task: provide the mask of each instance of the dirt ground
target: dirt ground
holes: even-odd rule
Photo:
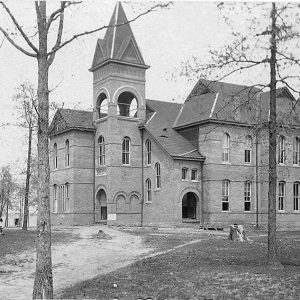
[[[83,226],[71,228],[54,228],[53,230],[68,232],[79,235],[79,239],[68,244],[63,244],[52,246],[52,252],[54,287],[55,292],[81,281],[93,278],[98,275],[104,274],[125,266],[131,263],[139,257],[149,253],[152,249],[142,244],[141,237],[133,235],[104,226]],[[0,299],[31,299],[35,267],[35,250],[23,252],[17,255],[6,255],[0,263]],[[99,234],[99,229],[103,232]]]

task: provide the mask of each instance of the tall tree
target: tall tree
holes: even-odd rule
[[[2,218],[3,211],[6,209],[6,227],[8,224],[8,209],[11,204],[11,196],[13,189],[13,184],[12,175],[10,171],[10,166],[6,166],[1,168],[0,175],[0,218]]]
[[[32,84],[28,83],[24,83],[17,89],[17,93],[14,95],[14,99],[17,103],[17,109],[19,113],[19,121],[18,125],[24,128],[28,129],[28,143],[27,158],[26,179],[24,195],[24,204],[23,209],[24,209],[22,221],[23,221],[22,229],[27,230],[29,211],[29,203],[30,181],[31,174],[32,154],[32,147],[33,133],[36,128],[37,122],[37,96],[34,88]]]
[[[299,72],[300,58],[298,54],[300,30],[299,8],[298,4],[284,3],[257,3],[235,4],[221,2],[218,6],[222,12],[227,24],[231,26],[231,35],[230,42],[220,49],[209,50],[210,60],[204,61],[195,57],[184,64],[183,73],[189,77],[193,74],[202,77],[211,77],[215,82],[237,74],[249,76],[252,70],[254,81],[253,86],[259,87],[260,91],[269,89],[270,95],[269,105],[270,115],[267,125],[269,146],[269,173],[268,208],[268,264],[273,267],[280,266],[277,254],[276,227],[276,192],[277,180],[276,145],[278,130],[283,124],[277,117],[276,107],[277,99],[276,87],[278,83],[289,88],[294,92],[298,93]],[[249,26],[243,31],[240,20]],[[293,103],[292,108],[293,110],[297,103]]]
[[[90,31],[86,31],[75,35],[69,39],[62,41],[64,26],[64,17],[66,8],[80,3],[76,1],[62,1],[59,8],[55,10],[47,17],[46,6],[46,1],[36,1],[35,6],[38,34],[38,44],[36,47],[29,35],[25,31],[12,12],[4,2],[0,1],[1,7],[7,14],[20,35],[26,43],[27,48],[23,47],[13,39],[9,33],[1,23],[0,30],[9,42],[17,49],[26,55],[37,60],[38,66],[38,89],[37,93],[38,104],[37,108],[38,118],[38,209],[37,240],[36,242],[37,248],[36,271],[33,292],[33,299],[41,298],[46,299],[53,298],[53,284],[52,273],[51,250],[51,236],[50,213],[49,188],[49,180],[50,176],[49,161],[48,128],[49,122],[49,90],[48,85],[49,69],[53,62],[58,51],[78,38],[82,36],[97,32],[109,26],[102,26]],[[50,50],[48,49],[49,35],[51,26],[58,21],[58,25],[55,44]],[[164,4],[159,3],[153,6],[128,21],[131,22],[159,8],[167,7],[170,3]],[[117,24],[114,26],[120,26],[124,24]]]

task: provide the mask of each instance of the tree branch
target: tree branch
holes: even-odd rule
[[[21,34],[24,39],[27,43],[34,51],[34,52],[38,53],[38,49],[34,46],[25,33],[22,28],[17,21],[12,13],[9,9],[4,3],[5,2],[0,1],[0,3],[6,11],[10,17],[16,27]]]
[[[113,26],[107,25],[97,28],[93,30],[83,32],[79,34],[74,35],[73,37],[65,41],[58,46],[54,46],[50,52],[48,53],[48,57],[71,42],[79,37],[87,35],[112,27],[117,27],[125,25],[135,21],[141,17],[151,12],[156,10],[158,8],[167,8],[170,4],[171,2],[166,3],[168,4],[157,4],[155,5],[149,9],[130,20],[126,22],[114,25]]]
[[[66,2],[62,0],[61,5],[59,17],[60,18],[58,30],[57,35],[57,39],[55,45],[52,49],[52,50],[58,47],[61,43],[62,36],[64,24],[64,11],[66,6]],[[53,52],[50,56],[49,54],[48,62],[48,66],[50,66],[52,64],[55,57],[56,52]]]
[[[7,32],[1,27],[0,26],[0,31],[3,33],[6,38],[14,47],[28,56],[37,58],[37,54],[31,53],[24,49],[20,46],[13,41],[15,40],[12,40]]]

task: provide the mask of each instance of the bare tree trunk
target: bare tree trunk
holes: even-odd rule
[[[5,227],[8,227],[8,217],[9,209],[8,200],[6,203],[6,214]]]
[[[277,251],[276,232],[276,188],[277,184],[276,155],[277,129],[276,128],[276,70],[276,8],[275,3],[272,3],[271,20],[272,20],[271,35],[271,47],[270,70],[271,79],[270,84],[270,106],[269,129],[269,181],[268,204],[268,264],[272,266],[278,265]]]
[[[50,214],[49,191],[50,178],[49,163],[48,134],[49,112],[49,101],[48,78],[48,73],[49,67],[47,59],[47,54],[46,1],[41,1],[36,4],[39,35],[38,73],[38,174],[39,178],[38,187],[38,208],[37,231],[37,250],[36,269],[33,293],[33,299],[53,299],[53,283],[52,270],[51,247],[51,233]]]
[[[26,183],[25,190],[24,209],[24,213],[22,230],[27,230],[28,218],[28,201],[29,195],[30,181],[31,169],[30,171],[31,165],[31,161],[32,141],[32,125],[30,121],[29,125],[29,129],[28,146],[27,168],[26,173]]]

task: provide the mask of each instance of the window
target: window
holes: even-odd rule
[[[98,140],[99,149],[98,164],[100,166],[106,165],[105,164],[105,141],[103,136],[101,135]]]
[[[70,166],[70,153],[69,144],[69,140],[66,140],[65,145],[65,165],[66,167]]]
[[[118,98],[118,101],[117,112],[119,116],[133,117],[136,118],[137,116],[137,112],[138,106],[137,101],[135,95],[130,92],[122,92]]]
[[[146,181],[146,202],[151,202],[152,198],[151,197],[151,181],[152,180],[148,179]]]
[[[97,101],[96,106],[97,114],[97,118],[103,118],[107,116],[108,112],[108,101],[107,96],[103,93],[101,93],[98,98]]]
[[[225,133],[223,137],[222,146],[222,161],[225,162],[229,162],[229,158],[230,142],[230,137],[228,133]]]
[[[194,181],[198,181],[198,169],[192,169],[191,172],[191,180]]]
[[[285,182],[279,182],[278,199],[278,210],[280,211],[284,211],[285,194]]]
[[[246,181],[244,184],[244,211],[251,211],[251,183],[250,181]]]
[[[150,165],[151,163],[151,142],[150,140],[146,140],[146,161],[147,165]]]
[[[297,137],[296,137],[293,142],[293,164],[296,165],[300,165],[300,156],[299,158],[300,150],[300,139]]]
[[[60,185],[59,188],[59,212],[65,212],[65,187],[64,185]]]
[[[252,139],[251,136],[247,136],[245,142],[245,150],[244,157],[245,155],[244,160],[245,164],[250,164],[251,162],[252,143]]]
[[[284,164],[285,162],[285,138],[282,136],[279,137],[278,150],[278,163],[280,164]]]
[[[155,164],[156,181],[156,188],[159,189],[161,188],[161,175],[160,164],[158,163]]]
[[[69,211],[70,206],[69,197],[69,183],[66,183],[65,186],[65,211]]]
[[[53,149],[53,163],[54,169],[57,169],[58,165],[57,149],[57,145],[55,142]]]
[[[53,188],[53,194],[54,198],[53,205],[53,212],[56,213],[58,212],[58,208],[57,193],[57,185],[54,185]]]
[[[130,139],[129,137],[125,137],[123,140],[122,147],[122,164],[125,165],[129,165],[130,163]]]
[[[230,182],[227,180],[223,180],[222,183],[222,211],[229,211],[229,188]]]
[[[293,186],[293,209],[295,212],[299,212],[300,211],[299,198],[300,184],[299,182],[295,182]]]
[[[182,168],[182,180],[187,180],[187,178],[188,168]]]

